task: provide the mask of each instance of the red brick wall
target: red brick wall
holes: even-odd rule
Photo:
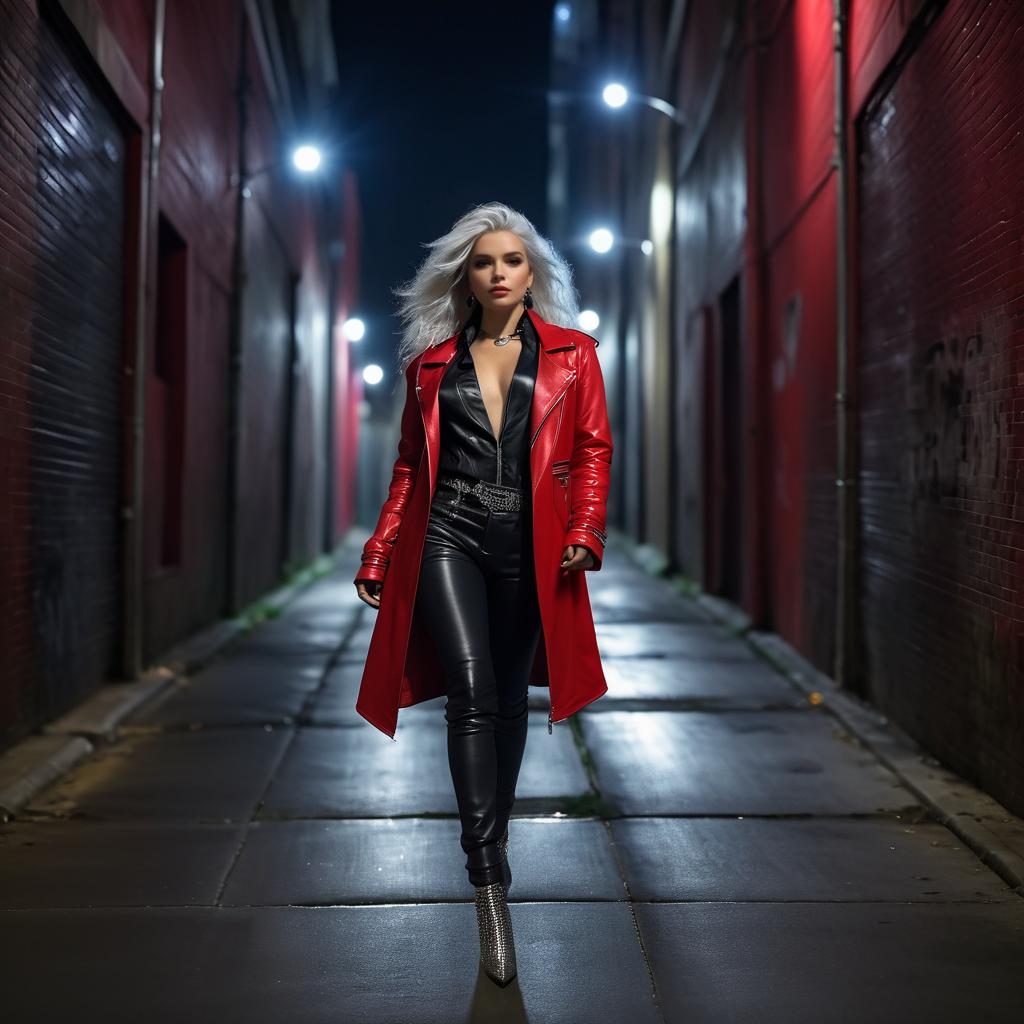
[[[0,0],[0,372],[0,652],[0,748],[78,702],[101,683],[125,675],[122,507],[131,493],[131,411],[141,151],[148,129],[153,4],[89,0],[63,5]],[[147,542],[143,584],[144,662],[220,617],[224,610],[229,339],[239,126],[236,96],[242,1],[177,0],[166,5],[160,157],[152,201],[182,255],[170,280],[181,282],[182,306],[148,329],[144,534]],[[312,187],[294,182],[285,167],[255,180],[247,211],[248,317],[242,325],[243,361],[240,536],[242,601],[254,600],[281,581],[283,567],[318,555],[324,535],[327,343],[329,334],[327,242],[340,232],[322,216],[321,201],[333,182]],[[289,280],[298,275],[299,351],[293,459],[300,472],[293,498],[294,531],[283,538],[287,341],[292,328]],[[251,36],[249,58],[250,170],[281,159],[281,134]],[[184,376],[178,387],[158,378],[154,347],[161,338]],[[156,279],[142,294],[150,309],[158,309]],[[179,501],[172,467],[182,465]],[[345,258],[359,259],[355,238]]]
[[[850,302],[851,409],[862,443],[852,454],[859,487],[862,684],[868,696],[939,757],[1018,811],[1024,810],[1024,632],[1023,404],[1020,295],[1024,294],[1020,238],[1024,217],[1024,98],[1018,66],[1024,7],[1004,1],[851,0],[849,24],[851,231]],[[724,527],[711,493],[734,467],[721,465],[719,393],[719,299],[730,274],[740,273],[743,289],[744,435],[744,606],[760,625],[773,628],[827,673],[833,671],[836,604],[835,355],[837,328],[837,179],[832,165],[833,71],[831,6],[813,0],[772,0],[747,7],[744,37],[726,64],[726,93],[746,96],[742,135],[732,105],[719,100],[706,125],[696,158],[680,186],[681,239],[679,268],[681,453],[685,491],[680,529],[689,573],[722,590],[718,553]],[[718,4],[693,3],[679,60],[683,71],[675,101],[695,120],[708,93],[722,25]],[[742,251],[733,232],[732,200],[744,212]],[[746,181],[735,176],[737,159],[746,165]]]
[[[18,0],[1,0],[0,11],[0,111],[0,135],[6,159],[0,160],[0,385],[0,476],[5,497],[0,503],[0,648],[3,652],[3,683],[0,687],[0,729],[4,738],[33,716],[34,639],[32,559],[28,541],[31,527],[30,384],[36,247],[33,242],[37,231],[34,163],[35,133],[32,127],[39,121],[39,98],[28,70],[39,43],[39,27],[35,18],[25,16],[24,5]]]
[[[28,721],[55,716],[115,671],[120,661],[120,519],[123,325],[122,310],[125,142],[116,107],[79,47],[64,38],[62,21],[37,20],[28,4],[18,4],[1,11],[7,29],[0,44],[0,122],[6,140],[3,175],[11,185],[1,238],[5,319],[0,365],[12,405],[4,416],[7,510],[3,526],[1,646],[5,652],[2,729],[16,729]]]
[[[890,81],[880,84],[864,114],[860,134],[860,302],[862,425],[863,618],[871,698],[939,757],[1017,810],[1024,810],[1024,488],[1024,362],[1022,230],[1024,226],[1024,102],[1019,41],[1024,35],[1024,9],[1018,4],[967,0],[948,4]]]

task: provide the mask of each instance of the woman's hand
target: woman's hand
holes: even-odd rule
[[[564,550],[560,569],[578,570],[591,568],[595,563],[593,555],[588,548],[582,545],[569,545]]]
[[[380,596],[383,586],[383,582],[373,581],[361,581],[356,583],[357,593],[360,599],[372,607],[379,608],[380,604]]]

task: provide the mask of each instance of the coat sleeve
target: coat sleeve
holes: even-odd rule
[[[576,393],[576,416],[574,430],[574,448],[570,463],[571,509],[564,545],[583,545],[592,552],[596,564],[588,571],[601,569],[606,538],[605,523],[613,446],[607,412],[606,397],[602,371],[596,355],[596,343],[587,336],[588,340],[581,348]]]
[[[401,431],[398,446],[398,456],[393,466],[388,496],[383,504],[375,529],[362,550],[361,565],[353,581],[384,581],[405,508],[414,485],[416,473],[425,444],[422,421],[417,399],[415,384],[418,359],[413,359],[406,371],[406,396],[401,421]]]

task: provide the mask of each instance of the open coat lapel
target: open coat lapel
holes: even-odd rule
[[[538,362],[530,413],[530,463],[534,492],[551,459],[552,443],[550,434],[542,436],[541,429],[576,376],[576,371],[567,365],[564,353],[575,349],[575,344],[563,329],[540,318],[532,309],[528,313],[539,340]],[[429,475],[429,494],[435,494],[440,447],[439,392],[445,368],[458,351],[458,333],[427,349],[423,354],[416,372],[416,388],[423,424]]]

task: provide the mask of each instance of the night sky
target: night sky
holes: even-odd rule
[[[378,362],[388,374],[382,387],[390,392],[400,327],[390,289],[411,276],[427,251],[421,245],[446,232],[460,215],[478,202],[502,201],[522,211],[546,233],[547,107],[544,94],[547,87],[551,7],[548,3],[505,5],[453,2],[409,4],[334,4],[332,16],[341,87],[338,123],[342,152],[358,174],[363,220],[363,243],[359,313],[367,323],[367,335],[359,346],[359,363]]]

